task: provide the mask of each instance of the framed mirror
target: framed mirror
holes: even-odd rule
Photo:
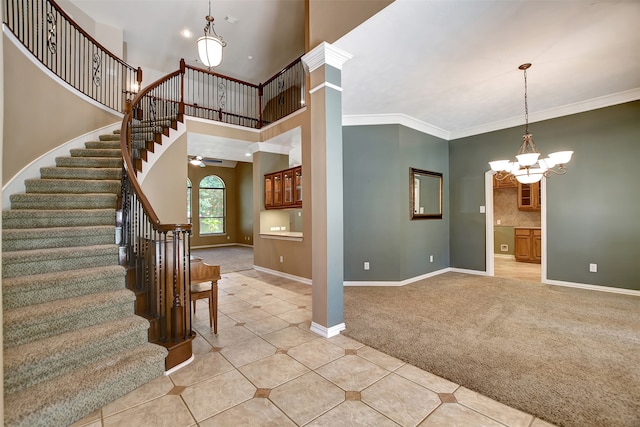
[[[410,219],[442,219],[442,173],[428,171],[414,168],[410,168],[410,187],[409,191],[410,197]]]

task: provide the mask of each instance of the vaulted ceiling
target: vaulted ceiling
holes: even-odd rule
[[[354,56],[345,63],[342,75],[344,123],[407,122],[444,139],[452,139],[524,123],[524,84],[519,65],[528,62],[534,64],[528,72],[530,121],[550,118],[640,98],[640,0],[397,0],[333,44]],[[215,71],[255,83],[262,82],[304,52],[304,0],[214,0],[211,5],[217,31],[227,42],[223,64]],[[196,65],[195,39],[202,33],[209,2],[202,0],[70,0],[97,21],[122,29],[129,63],[166,72],[176,70],[180,57]],[[194,38],[186,39],[180,34],[185,28],[194,33]]]

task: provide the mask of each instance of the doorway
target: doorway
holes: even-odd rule
[[[495,244],[495,232],[496,222],[494,208],[494,196],[493,179],[494,171],[490,170],[485,173],[485,206],[486,228],[486,246],[485,250],[486,258],[486,275],[490,276],[515,278],[523,280],[546,282],[546,276],[547,259],[546,236],[546,177],[540,181],[540,200],[541,204],[540,215],[541,247],[541,263],[537,264],[522,262],[516,262],[513,256],[496,255]]]

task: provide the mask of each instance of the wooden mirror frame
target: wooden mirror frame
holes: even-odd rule
[[[442,173],[423,170],[415,168],[410,168],[409,198],[410,200],[410,219],[442,219],[443,215],[443,190]],[[417,179],[419,184],[421,182],[420,177],[427,179],[436,181],[430,183],[429,187],[435,187],[438,189],[431,192],[436,194],[427,194],[428,199],[426,203],[420,203],[420,196],[425,194],[416,184]],[[425,212],[425,205],[427,208]]]

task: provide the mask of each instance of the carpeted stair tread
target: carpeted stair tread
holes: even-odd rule
[[[86,365],[91,362],[110,357],[116,353],[141,344],[147,341],[149,322],[140,316],[132,315],[117,320],[80,329],[22,345],[9,348],[4,351],[4,389],[7,394],[14,393],[28,387]]]
[[[112,133],[114,134],[108,134],[100,135],[99,137],[100,141],[120,141],[120,134]]]
[[[135,294],[127,289],[118,289],[34,305],[4,311],[4,344],[5,348],[43,339],[63,333],[128,316],[132,314]]]
[[[15,210],[6,210],[2,212],[3,217],[2,224],[4,228],[12,229],[19,228],[34,228],[55,227],[78,226],[101,225],[115,225],[115,209],[75,209],[69,210],[65,209],[55,210],[17,209]]]
[[[3,252],[2,278],[16,277],[27,274],[39,274],[47,272],[71,270],[108,265],[117,265],[119,261],[119,247],[114,244],[101,245],[74,247],[51,248]]]
[[[85,148],[92,149],[121,149],[120,139],[120,135],[114,135],[115,138],[111,140],[91,141],[85,143]]]
[[[55,159],[57,167],[83,167],[98,168],[102,167],[115,168],[121,168],[123,163],[122,158],[116,157],[58,157]]]
[[[29,179],[25,180],[26,193],[51,193],[55,192],[62,193],[109,193],[118,194],[121,189],[121,181],[104,179],[95,180],[81,179],[34,179]]]
[[[125,268],[116,264],[106,266],[56,272],[51,272],[3,279],[3,309],[7,310],[69,298],[100,292],[125,288]]]
[[[79,148],[75,149],[70,149],[70,153],[72,157],[115,157],[122,158],[122,153],[120,149],[96,149]]]
[[[122,170],[121,168],[91,168],[85,167],[77,168],[67,167],[63,168],[57,167],[44,167],[40,169],[40,175],[42,179],[67,179],[106,180],[121,180]]]
[[[70,227],[44,228],[12,229],[2,229],[2,248],[4,252],[62,247],[85,246],[103,245],[115,243],[115,226],[104,225],[104,226]]]
[[[11,205],[11,209],[93,209],[114,208],[116,207],[118,195],[110,193],[72,193],[68,194],[50,193],[18,193],[10,196]]]
[[[108,403],[161,375],[164,369],[164,362],[167,352],[165,348],[148,343],[122,352],[109,359],[101,360],[82,368],[41,383],[5,397],[5,424],[13,426],[55,426],[69,425]]]

